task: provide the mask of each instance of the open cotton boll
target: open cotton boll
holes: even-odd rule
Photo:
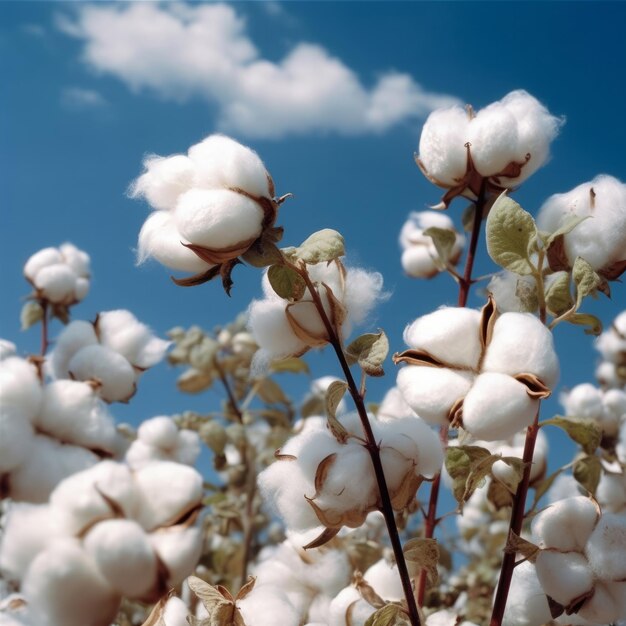
[[[532,535],[542,548],[552,548],[563,551],[583,550],[592,531],[598,520],[598,512],[592,500],[583,496],[579,496],[558,501],[538,514],[532,521]]]
[[[96,323],[96,328],[101,345],[117,352],[126,358],[132,365],[143,369],[151,367],[162,359],[171,342],[156,338],[147,326],[137,320],[131,312],[126,310],[117,310],[100,313]]]
[[[46,626],[107,626],[114,620],[121,599],[119,595],[113,591],[101,575],[92,559],[85,552],[77,539],[64,539],[55,542],[51,547],[41,553],[35,558],[22,583],[21,591],[35,610],[39,611],[47,620]]]
[[[78,534],[85,528],[97,520],[113,517],[116,513],[108,502],[112,502],[127,517],[133,517],[136,505],[136,496],[134,480],[130,470],[125,464],[105,460],[84,471],[72,475],[60,482],[50,497],[50,504],[61,515],[73,534]]]
[[[193,273],[205,272],[212,266],[200,258],[191,250],[182,244],[189,243],[179,232],[174,221],[173,214],[167,211],[155,211],[147,218],[142,227],[139,234],[137,256],[137,263],[142,264],[151,256],[163,265],[171,269]]]
[[[626,418],[626,392],[620,389],[611,389],[604,392],[602,400],[604,411],[605,422],[615,425],[614,431],[617,431],[621,422]]]
[[[626,616],[626,582],[615,582],[597,581],[594,588],[594,593],[592,597],[586,601],[579,611],[578,616],[588,621],[582,622],[585,624],[612,624],[617,622]],[[619,621],[619,624],[623,625],[623,621]]]
[[[499,312],[519,312],[523,310],[523,306],[522,302],[517,294],[518,282],[531,288],[535,286],[535,278],[526,276],[520,276],[512,272],[504,271],[494,274],[487,285],[487,291],[494,297]]]
[[[179,433],[179,444],[176,451],[176,456],[175,460],[179,463],[192,466],[195,464],[201,452],[201,440],[197,432],[187,429],[182,429]]]
[[[53,303],[62,304],[70,304],[75,299],[75,291],[76,275],[66,264],[57,264],[44,267],[37,274],[34,280],[34,285],[46,299]]]
[[[347,309],[350,323],[356,325],[362,324],[378,301],[387,297],[382,293],[383,283],[383,275],[377,272],[369,272],[360,268],[347,268],[345,290],[342,302]],[[339,298],[341,292],[333,288],[333,293]]]
[[[557,383],[559,375],[559,367],[558,358],[555,351],[552,334],[533,314],[509,312],[502,315],[496,320],[491,341],[487,349],[483,364],[483,371],[514,375],[522,373],[530,373],[535,375],[551,389]]]
[[[609,580],[626,580],[626,516],[620,515],[605,513],[599,520],[587,542],[585,552],[591,567],[598,578]]]
[[[448,216],[443,213],[436,211],[412,211],[400,231],[399,242],[402,248],[406,249],[416,244],[432,244],[432,238],[423,234],[423,231],[431,227],[454,230],[454,223]],[[433,246],[432,250],[436,253]]]
[[[597,367],[595,371],[595,377],[600,385],[605,388],[618,388],[623,386],[624,382],[618,374],[616,364],[608,361],[602,361]]]
[[[55,346],[46,363],[51,375],[56,378],[69,378],[69,364],[74,355],[84,347],[98,344],[98,339],[93,324],[85,321],[78,320],[72,322],[66,326],[56,340]]]
[[[182,236],[194,244],[217,250],[229,248],[256,239],[261,233],[264,214],[260,206],[248,197],[236,192],[225,189],[192,189],[180,198],[174,216],[176,225]]]
[[[328,626],[364,626],[366,622],[376,609],[365,600],[361,596],[358,590],[353,586],[347,586],[331,601],[329,609]]]
[[[407,275],[416,278],[431,278],[437,275],[440,270],[435,261],[436,258],[426,245],[415,245],[403,251],[401,258],[401,264],[404,271]]]
[[[63,260],[73,271],[77,277],[88,278],[90,273],[90,258],[88,254],[70,243],[64,243],[59,248]]]
[[[238,188],[254,196],[271,198],[268,176],[265,166],[257,154],[249,148],[223,135],[211,135],[189,149],[189,157],[197,169],[196,186],[212,189],[221,187],[228,188]]]
[[[171,588],[181,584],[184,579],[192,573],[200,558],[202,552],[203,542],[202,530],[197,527],[182,528],[176,526],[158,530],[148,535],[148,539],[159,559],[168,571],[167,583]]]
[[[424,351],[440,361],[448,365],[472,368],[476,368],[482,349],[479,333],[479,327],[481,316],[480,312],[473,309],[453,307],[443,307],[432,313],[422,316],[406,327],[403,336],[404,341],[411,348]]]
[[[47,266],[64,263],[63,255],[59,249],[53,247],[49,247],[38,251],[29,258],[26,263],[23,270],[25,277],[32,282],[40,271]]]
[[[524,561],[516,566],[513,572],[509,594],[503,619],[502,626],[541,626],[550,621],[551,617],[550,611],[546,596],[537,577],[535,566],[528,561]]]
[[[189,626],[189,622],[187,620],[187,616],[190,614],[187,606],[181,599],[174,596],[167,601],[162,617],[165,626]]]
[[[586,558],[578,552],[562,552],[543,550],[538,553],[535,565],[538,579],[545,594],[562,604],[566,606],[575,599],[590,591],[594,585],[594,577]]]
[[[603,473],[596,489],[595,496],[599,503],[603,511],[616,512],[621,512],[626,506],[626,477],[623,473],[618,475]]]
[[[130,196],[134,198],[143,197],[154,208],[160,210],[173,210],[179,197],[194,186],[196,171],[196,167],[192,160],[184,155],[175,155],[167,157],[162,157],[151,155],[144,160],[144,173],[134,181],[130,189]]]
[[[27,419],[31,421],[40,409],[42,400],[42,389],[36,366],[23,358],[12,356],[0,361],[0,406],[3,411],[17,411]]]
[[[616,317],[611,326],[595,339],[595,347],[601,354],[604,360],[614,363],[619,363],[624,360],[626,352],[626,310]]]
[[[42,408],[35,420],[38,429],[48,435],[66,442],[97,450],[102,450],[114,454],[124,447],[123,437],[117,432],[114,419],[108,411],[107,407],[88,383],[69,380],[58,380],[45,385]]]
[[[408,404],[404,398],[398,387],[392,387],[385,395],[379,406],[377,413],[377,419],[382,423],[406,417],[417,417],[415,413]]]
[[[409,406],[423,419],[431,424],[447,424],[449,411],[457,400],[464,397],[471,387],[473,377],[470,373],[446,369],[423,366],[405,366],[399,370],[397,378],[397,386]]]
[[[11,472],[9,481],[11,497],[16,501],[43,502],[47,501],[52,491],[62,480],[75,473],[91,467],[100,460],[96,454],[82,447],[61,443],[55,439],[42,435],[35,435],[29,456],[25,461]]]
[[[467,151],[465,147],[469,122],[467,111],[461,107],[456,106],[451,108],[435,110],[428,117],[422,130],[419,145],[419,158],[430,177],[447,186],[453,187],[465,174],[467,167]]]
[[[299,626],[302,617],[289,600],[286,595],[279,586],[259,584],[243,599],[238,601],[237,605],[247,626],[274,626],[279,623],[283,626]]]
[[[102,399],[108,402],[127,402],[134,394],[136,390],[136,380],[137,376],[131,364],[120,354],[110,349],[100,345],[88,345],[77,352],[70,360],[68,366],[68,370],[72,378],[82,381],[94,380],[100,383],[97,392]]]
[[[626,186],[613,176],[599,175],[591,181],[582,184],[568,192],[551,196],[542,206],[537,219],[539,228],[552,233],[574,216],[589,217],[564,236],[564,246],[568,261],[572,265],[578,256],[582,257],[596,270],[608,268],[615,263],[626,259]],[[597,241],[602,241],[602,245],[597,245]]]
[[[145,532],[135,521],[123,519],[104,520],[97,524],[88,532],[83,541],[84,550],[93,560],[99,571],[114,591],[128,598],[140,599],[149,596],[157,581],[157,559]]]
[[[14,581],[21,581],[35,556],[48,547],[59,537],[66,536],[70,534],[67,528],[60,519],[48,505],[17,502],[12,502],[3,521],[3,531],[0,543],[0,570],[4,578]]]
[[[15,407],[6,407],[0,403],[0,475],[9,472],[24,462],[31,453],[34,442],[34,430],[28,415],[24,413]]]
[[[363,575],[364,579],[372,586],[378,595],[388,602],[401,601],[404,596],[401,580],[396,566],[390,565],[385,559],[381,559],[368,568]]]
[[[203,485],[202,476],[194,469],[186,465],[168,461],[156,461],[136,471],[134,477],[137,496],[136,505],[136,518],[143,528],[149,531],[162,525],[170,525],[200,504],[203,493]]]
[[[603,412],[602,391],[590,383],[583,383],[572,388],[570,392],[560,394],[559,399],[567,415],[575,417],[600,420]]]

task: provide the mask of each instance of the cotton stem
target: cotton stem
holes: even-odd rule
[[[217,358],[214,358],[214,367],[216,368],[219,377],[226,392],[228,399],[230,405],[236,416],[239,423],[243,423],[243,415],[241,411],[235,398],[227,378]]]

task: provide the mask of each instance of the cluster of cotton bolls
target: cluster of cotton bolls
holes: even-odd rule
[[[558,133],[561,121],[550,114],[546,108],[526,91],[518,90],[510,93],[501,100],[493,103],[475,114],[471,108],[465,109],[458,106],[437,110],[430,114],[423,128],[420,140],[418,163],[426,176],[436,185],[450,190],[443,199],[445,205],[456,195],[462,194],[474,198],[478,195],[483,179],[488,179],[489,184],[496,189],[512,188],[523,182],[547,160],[551,143]]]
[[[607,513],[602,514],[594,501],[583,496],[558,501],[537,515],[532,522],[533,539],[541,549],[536,556],[534,573],[528,568],[513,580],[510,611],[514,613],[524,598],[528,599],[528,588],[537,584],[532,580],[535,575],[544,596],[535,597],[526,612],[526,621],[504,621],[512,626],[523,623],[530,626],[543,624],[550,616],[547,597],[562,607],[568,616],[564,623],[609,624],[626,618],[626,516]]]
[[[341,421],[350,438],[341,444],[326,427],[326,419],[319,417],[307,418],[304,428],[277,453],[278,459],[259,475],[259,486],[266,501],[274,506],[290,529],[301,531],[322,526],[339,530],[343,526],[356,527],[361,525],[369,512],[378,509],[380,497],[370,456],[363,444],[361,425],[355,413],[342,417]],[[380,455],[393,507],[403,510],[413,498],[422,476],[430,477],[440,470],[443,458],[442,448],[437,436],[424,422],[414,417],[383,422],[371,421],[375,439],[380,442]]]
[[[203,538],[197,520],[203,493],[203,477],[195,470],[182,464],[158,460],[133,471],[123,463],[104,461],[88,469],[68,477],[57,486],[47,504],[14,503],[9,507],[0,549],[0,568],[4,577],[20,585],[20,595],[26,603],[31,624],[39,626],[106,626],[114,619],[122,597],[154,603],[168,588],[178,585],[192,572],[200,555]]]
[[[282,298],[276,294],[265,274],[262,284],[265,299],[252,301],[249,311],[249,329],[260,349],[255,356],[255,363],[261,364],[273,359],[302,354],[312,347],[321,346],[329,341],[328,334],[308,288],[300,299],[293,302]],[[380,298],[383,280],[381,275],[356,268],[345,268],[338,262],[307,265],[310,278],[316,289],[329,319],[342,336],[347,336],[353,326],[362,322]],[[343,309],[343,315],[337,314],[337,302]]]
[[[35,297],[53,304],[69,306],[83,300],[89,289],[90,267],[90,260],[88,254],[80,250],[70,243],[65,243],[58,248],[50,247],[42,249],[30,257],[24,267],[24,274],[35,290]]]
[[[81,381],[92,381],[98,395],[107,402],[126,402],[135,394],[138,379],[142,372],[159,362],[165,354],[170,342],[155,337],[147,326],[141,323],[128,310],[115,310],[99,314],[95,322],[77,321],[71,322],[58,337],[55,347],[46,363],[49,374],[57,379],[69,379]]]
[[[468,308],[445,307],[417,319],[405,329],[404,338],[410,349],[394,356],[394,361],[408,363],[398,372],[397,385],[407,403],[419,416],[430,423],[459,425],[476,438],[491,441],[509,438],[532,423],[541,398],[548,396],[558,380],[559,366],[550,331],[532,314],[510,312],[497,316],[493,306],[489,303],[481,312]]]
[[[274,185],[263,163],[256,153],[226,136],[211,135],[189,149],[187,155],[180,154],[166,157],[150,156],[144,162],[145,172],[133,183],[131,195],[145,198],[154,210],[144,224],[139,235],[138,259],[141,263],[151,256],[171,269],[197,273],[205,272],[213,266],[233,259],[244,253],[275,220],[278,204],[274,199]],[[195,252],[186,245],[194,246]]]
[[[617,279],[626,268],[626,184],[611,176],[601,175],[588,182],[582,184],[568,192],[551,196],[540,209],[537,220],[540,229],[553,233],[573,218],[587,218],[563,236],[563,253],[560,261],[565,267],[558,268],[572,267],[577,257],[581,257],[589,263],[593,269],[608,279]]]
[[[94,465],[103,457],[123,454],[126,446],[124,438],[118,433],[112,416],[96,392],[97,384],[70,380],[56,380],[43,385],[38,363],[15,356],[9,356],[0,361],[0,472],[6,495],[17,501],[45,502],[53,489],[63,478]]]
[[[596,377],[601,385],[608,388],[626,388],[626,311],[622,311],[614,320],[610,327],[607,329],[596,339],[595,346],[602,356],[602,361],[596,370]]]
[[[446,262],[455,266],[461,255],[465,239],[463,235],[455,231],[454,222],[444,214],[432,211],[423,211],[421,212],[412,212],[400,231],[399,241],[402,249],[401,264],[406,274],[415,278],[431,278],[446,269]],[[454,239],[446,260],[441,260],[432,238],[423,232],[431,227],[448,230],[454,232]]]

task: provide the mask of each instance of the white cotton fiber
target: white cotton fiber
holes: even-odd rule
[[[403,337],[405,342],[410,348],[422,350],[444,363],[453,366],[476,368],[481,352],[479,326],[481,317],[479,311],[473,309],[452,307],[444,307],[434,312],[423,316],[405,328]]]
[[[197,169],[197,186],[201,188],[213,189],[218,188],[239,188],[252,195],[263,197],[270,197],[268,175],[262,161],[255,152],[230,138],[222,135],[211,135],[189,149],[189,157]]]
[[[172,418],[165,416],[158,416],[142,422],[137,432],[138,439],[149,445],[166,450],[176,447],[178,442],[178,429]]]
[[[246,624],[253,626],[276,626],[278,617],[282,626],[298,626],[301,622],[301,616],[291,603],[288,598],[280,588],[272,585],[261,585],[256,586],[244,599],[238,601],[237,605]]]
[[[577,616],[586,620],[583,624],[589,624],[593,625],[598,624],[612,624],[617,622],[617,626],[624,626],[623,620],[626,615],[626,582],[615,582],[597,581],[594,588],[594,595],[586,601],[579,611]]]
[[[368,568],[364,574],[364,578],[374,589],[378,595],[388,602],[397,601],[401,601],[404,597],[401,580],[396,567],[388,563],[385,559],[381,559]]]
[[[260,235],[264,213],[257,203],[244,195],[225,189],[194,189],[181,196],[174,215],[176,226],[182,236],[194,244],[213,249],[222,249],[253,240]]]
[[[182,429],[179,433],[179,443],[175,453],[175,460],[179,463],[192,466],[195,464],[201,452],[201,440],[197,432],[189,429]]]
[[[558,382],[559,370],[558,358],[555,351],[551,332],[532,314],[518,313],[511,312],[501,315],[497,320],[494,326],[492,339],[488,347],[483,364],[483,371],[514,375],[522,373],[530,373],[535,375],[551,389]]]
[[[0,405],[0,473],[4,474],[14,469],[21,464],[30,456],[34,442],[34,430],[28,415],[16,408]]]
[[[91,467],[99,461],[99,457],[92,452],[82,447],[62,443],[44,435],[35,435],[29,457],[24,462],[12,471],[9,484],[11,497],[16,501],[39,502],[47,501],[52,491],[62,480],[75,473]]]
[[[495,299],[498,311],[502,313],[507,312],[521,312],[523,306],[521,301],[517,294],[518,284],[520,281],[525,285],[531,288],[535,285],[535,281],[533,277],[520,276],[512,272],[504,271],[493,274],[487,286],[487,290]]]
[[[203,544],[203,533],[201,528],[195,527],[184,528],[178,527],[172,527],[158,530],[148,535],[148,539],[158,557],[168,571],[167,584],[172,587],[179,585],[188,576],[192,574],[201,556]]]
[[[535,566],[528,561],[524,561],[514,568],[502,626],[540,626],[550,621],[551,617],[547,599],[537,577]]]
[[[167,601],[162,617],[165,626],[188,626],[187,616],[189,615],[189,610],[186,604],[179,598],[174,596]]]
[[[621,512],[626,506],[626,477],[622,474],[618,475],[603,473],[596,489],[595,496],[604,512]]]
[[[178,231],[174,222],[173,214],[167,211],[154,211],[146,220],[141,229],[138,240],[137,263],[142,265],[148,258],[153,257],[163,265],[172,269],[193,273],[206,272],[211,266],[182,244],[189,243]]]
[[[573,600],[590,591],[594,585],[593,573],[590,568],[586,558],[578,552],[560,552],[543,550],[537,555],[536,568],[537,576],[544,592],[558,602],[566,606]]]
[[[114,591],[130,599],[140,599],[149,595],[157,581],[157,562],[155,554],[144,530],[135,521],[122,519],[101,521],[93,527],[84,538],[83,545],[86,552],[94,561],[99,571]]]
[[[41,250],[31,256],[27,261],[24,267],[24,274],[26,278],[33,282],[40,270],[48,266],[63,263],[63,255],[59,249],[53,247],[49,247]]]
[[[357,589],[353,586],[348,586],[341,591],[330,603],[329,611],[328,626],[363,626],[369,617],[375,612],[375,608],[363,599]]]
[[[377,272],[369,272],[363,269],[357,268],[348,268],[347,273],[344,297],[340,299],[347,309],[349,316],[349,322],[355,325],[359,325],[363,323],[377,302],[385,297],[382,293],[383,283],[383,276]],[[334,294],[340,298],[340,293],[333,289]]]
[[[438,274],[440,270],[435,262],[436,256],[424,245],[415,245],[402,251],[401,260],[401,264],[404,271],[407,275],[416,278],[431,278]]]
[[[601,516],[586,545],[585,552],[591,567],[598,578],[608,580],[626,580],[626,516],[606,513]]]
[[[42,390],[37,367],[28,361],[19,357],[9,357],[0,361],[0,406],[3,411],[17,411],[27,419],[32,420],[39,410],[42,402]]]
[[[56,378],[69,378],[69,363],[73,356],[81,349],[90,345],[96,345],[98,341],[93,324],[81,320],[71,322],[66,326],[57,338],[54,349],[48,358],[46,364],[52,376]]]
[[[471,387],[473,376],[469,373],[424,366],[404,366],[399,370],[397,378],[397,386],[409,406],[423,419],[431,424],[443,424],[447,423],[449,412],[456,400],[464,397]]]
[[[90,345],[79,350],[71,359],[68,364],[68,371],[73,378],[82,381],[95,381],[101,384],[97,391],[104,401],[111,402],[127,402],[134,394],[136,390],[136,380],[137,376],[132,366],[123,356],[116,352],[100,345]]]
[[[50,302],[60,304],[70,304],[74,299],[74,291],[76,279],[76,275],[67,265],[61,264],[57,264],[42,268],[37,274],[34,281],[34,285]]]
[[[175,155],[167,157],[161,157],[152,154],[144,160],[144,172],[133,184],[130,190],[131,197],[144,197],[153,208],[160,210],[173,210],[179,197],[194,186],[196,171],[194,163],[187,157],[183,155]]]
[[[591,419],[600,420],[603,412],[602,391],[590,383],[584,383],[573,387],[569,393],[562,393],[559,398],[567,416]]]
[[[115,618],[121,597],[112,590],[98,571],[92,559],[87,556],[77,539],[65,539],[58,541],[35,558],[24,579],[21,589],[34,608],[46,616],[48,622],[47,626],[107,626]]]
[[[17,350],[16,345],[12,342],[8,340],[0,338],[0,361],[1,361],[11,356],[15,355]]]
[[[63,260],[73,271],[77,277],[88,278],[90,274],[90,258],[88,254],[70,243],[64,243],[59,248]]]
[[[154,336],[149,328],[137,320],[131,312],[126,310],[116,310],[101,313],[98,317],[96,328],[101,345],[117,352],[126,358],[133,366],[143,369],[151,367],[162,360],[171,342],[160,339]]]
[[[379,406],[377,413],[377,418],[380,422],[384,422],[411,416],[417,416],[407,403],[398,387],[392,387],[385,395]]]

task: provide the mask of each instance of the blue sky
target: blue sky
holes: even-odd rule
[[[286,228],[285,245],[297,244],[315,230],[331,226],[346,236],[350,262],[383,272],[391,298],[378,308],[367,330],[382,326],[390,336],[393,351],[402,349],[401,332],[408,322],[442,304],[456,302],[456,286],[445,275],[428,283],[405,278],[400,268],[397,235],[408,212],[437,202],[441,193],[422,177],[413,160],[425,112],[435,103],[454,97],[479,108],[517,88],[527,89],[567,122],[553,147],[553,159],[517,192],[516,199],[533,213],[551,193],[565,191],[604,172],[626,180],[623,70],[626,65],[626,3],[323,2],[253,3],[186,5],[7,2],[0,4],[0,65],[5,86],[0,100],[1,286],[0,335],[16,342],[21,353],[38,350],[37,331],[19,332],[19,310],[29,287],[20,274],[24,261],[39,248],[71,241],[92,255],[92,294],[75,311],[75,319],[93,319],[98,311],[126,307],[161,334],[175,325],[212,327],[232,320],[261,289],[258,271],[239,266],[232,298],[227,299],[216,283],[188,290],[173,286],[166,270],[156,264],[135,268],[133,248],[148,207],[125,196],[127,186],[140,173],[143,154],[182,152],[211,132],[225,130],[260,153],[276,182],[278,192],[296,194],[281,210],[280,223]],[[214,390],[194,398],[175,393],[176,372],[163,364],[146,374],[131,405],[112,407],[119,420],[139,421],[153,415],[179,412],[187,408],[210,411],[221,396]],[[560,327],[555,334],[562,363],[562,385],[569,386],[592,379],[596,355],[582,330]],[[615,285],[613,299],[587,305],[608,323],[626,302],[623,285]],[[329,353],[309,358],[314,376],[338,371]],[[377,401],[396,378],[389,362],[387,378],[371,382],[369,399]],[[377,97],[387,95],[391,78],[397,89],[393,108],[377,108]],[[477,273],[493,271],[482,244]],[[463,204],[453,204],[448,214],[458,223]],[[290,386],[296,398],[307,386],[304,380]],[[545,403],[544,417],[559,409],[556,401]],[[568,447],[551,462],[565,461]],[[474,294],[470,304],[480,307],[481,299]],[[307,58],[319,64],[307,70]]]

